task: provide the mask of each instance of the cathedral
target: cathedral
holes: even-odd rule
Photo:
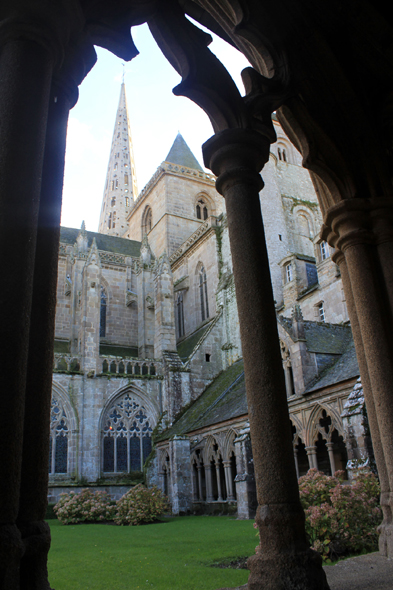
[[[256,493],[240,332],[224,198],[215,189],[215,176],[204,171],[179,132],[167,156],[142,191],[138,193],[124,82],[121,84],[98,232],[61,227],[58,273],[49,466],[49,502],[56,502],[61,492],[87,485],[109,491],[114,498],[120,497],[143,470],[148,482],[158,484],[169,497],[174,514],[237,513],[239,518],[255,517]],[[273,114],[273,124],[277,137],[264,170],[264,187],[259,196],[264,223],[290,417],[297,476],[314,467],[330,474],[342,468],[350,478],[352,466],[372,456],[358,367],[339,268],[332,260],[332,248],[319,237],[322,219],[315,187],[308,171],[301,167],[301,158]]]

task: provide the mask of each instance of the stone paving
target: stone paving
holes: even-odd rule
[[[330,590],[393,590],[393,559],[387,559],[377,552],[370,554],[356,557],[341,561],[333,566],[324,566],[330,588]],[[220,590],[247,590],[247,584],[242,586],[234,588],[223,588]]]

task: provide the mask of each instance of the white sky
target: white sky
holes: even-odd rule
[[[125,64],[125,81],[129,116],[139,191],[143,188],[168,153],[178,131],[180,132],[202,166],[203,162],[201,146],[213,133],[209,119],[200,108],[187,98],[174,96],[171,89],[180,82],[180,77],[166,60],[155,43],[146,25],[132,28],[132,36],[140,54],[133,60]],[[78,103],[70,112],[68,128],[62,215],[61,225],[69,227],[79,227],[84,219],[88,230],[97,231],[100,211],[113,130],[118,103],[123,69],[121,60],[105,50],[97,48],[98,61],[81,85]],[[220,39],[215,38],[210,48],[227,68],[243,95],[244,91],[240,76],[241,70],[249,65],[244,56]]]

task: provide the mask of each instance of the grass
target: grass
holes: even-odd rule
[[[98,524],[84,525],[62,525],[56,520],[49,520],[52,534],[52,542],[48,564],[50,585],[57,590],[144,590],[153,588],[157,590],[216,590],[223,587],[233,587],[247,583],[248,570],[222,569],[210,566],[219,561],[234,559],[253,554],[257,543],[252,521],[241,521],[226,517],[191,516],[167,519],[160,523],[134,527],[122,527]]]

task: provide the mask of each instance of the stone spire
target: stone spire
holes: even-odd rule
[[[137,188],[135,168],[129,122],[124,81],[121,85],[119,102],[114,129],[105,187],[98,231],[105,234],[117,236],[123,236],[127,228],[127,217],[138,195]]]

